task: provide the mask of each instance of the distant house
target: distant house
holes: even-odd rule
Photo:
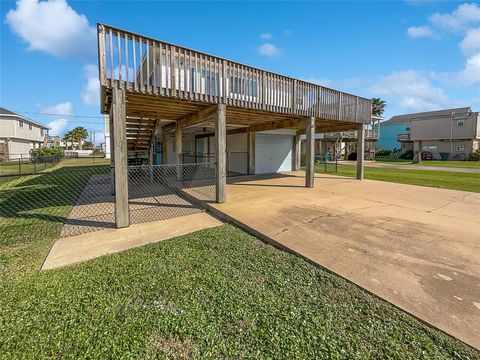
[[[31,150],[39,148],[44,144],[45,138],[48,132],[49,128],[41,123],[31,120],[4,108],[0,107],[0,157],[6,159],[29,158],[31,154]]]
[[[480,148],[480,116],[478,112],[472,112],[470,107],[457,108],[395,116],[380,124],[381,129],[377,147],[392,150],[396,149],[403,153],[409,150],[419,149],[423,152],[431,153],[434,159],[466,160],[472,151]]]
[[[356,159],[357,147],[358,131],[354,130],[355,131],[347,131],[327,133],[321,133],[315,134],[315,144],[314,148],[316,157],[322,160],[330,161],[334,160],[349,159]],[[365,136],[365,141],[364,158],[368,160],[373,160],[375,156],[376,142],[379,137],[379,122],[384,119],[376,116],[372,116],[372,123],[364,126]],[[305,153],[305,135],[301,135],[302,145],[302,153]]]

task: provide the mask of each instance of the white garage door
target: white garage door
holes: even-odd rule
[[[255,171],[257,174],[290,171],[292,170],[293,136],[289,135],[261,134],[257,133],[255,136]]]

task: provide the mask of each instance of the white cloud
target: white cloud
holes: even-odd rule
[[[407,29],[407,33],[411,38],[415,38],[426,37],[430,38],[434,37],[434,34],[432,30],[429,26],[412,26]]]
[[[81,92],[81,96],[82,100],[86,105],[93,106],[98,106],[100,102],[100,87],[98,75],[98,70],[96,66],[89,64],[84,67],[84,71],[86,82]]]
[[[453,31],[460,31],[468,29],[471,25],[475,23],[480,22],[480,5],[473,3],[465,3],[458,6],[456,10],[451,13],[436,13],[430,16],[430,21],[435,25],[441,28]]]
[[[260,35],[260,39],[265,40],[271,40],[272,38],[272,34],[270,33],[263,33]]]
[[[258,52],[262,55],[270,57],[275,57],[279,55],[281,50],[274,45],[270,43],[264,43],[258,48]]]
[[[461,48],[465,55],[473,55],[477,53],[480,53],[480,27],[478,28],[474,28],[467,31],[466,35],[460,44],[460,48]]]
[[[15,9],[11,9],[6,15],[5,21],[10,27],[12,31],[28,44],[28,49],[33,50],[42,51],[60,57],[91,57],[95,56],[97,50],[96,43],[96,32],[95,27],[91,27],[86,17],[77,13],[69,6],[65,0],[49,0],[45,1],[31,0],[18,0]]]
[[[49,133],[50,136],[63,136],[66,128],[68,124],[68,120],[67,120],[63,118],[59,118],[52,121],[46,125],[50,128]]]
[[[455,10],[450,13],[435,13],[428,18],[435,29],[425,26],[411,27],[406,31],[410,37],[419,37],[424,36],[435,37],[435,33],[442,30],[452,32],[464,37],[459,44],[459,46],[466,58],[463,69],[441,74],[436,74],[435,78],[442,81],[460,86],[477,86],[480,82],[480,17],[480,6],[475,3],[465,3],[458,6]]]
[[[480,86],[480,51],[479,53],[467,59],[464,69],[460,72],[458,78],[459,84],[464,84],[472,86]]]
[[[60,115],[73,115],[74,113],[73,106],[71,102],[69,101],[65,101],[67,102],[60,103],[53,105],[47,105],[37,104],[37,108],[38,112],[42,113]]]
[[[391,95],[397,98],[397,105],[402,111],[411,112],[425,111],[443,108],[449,104],[449,100],[442,89],[433,85],[430,80],[427,74],[413,70],[406,70],[408,71],[393,72],[389,75],[385,76],[380,76],[377,82],[368,90],[373,96],[386,95]]]

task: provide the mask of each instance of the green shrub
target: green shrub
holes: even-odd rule
[[[469,157],[469,161],[480,161],[480,149],[477,149],[471,153]]]
[[[32,156],[37,157],[53,156],[58,155],[62,157],[63,157],[63,149],[56,147],[48,148],[42,147],[42,148],[35,150],[32,151]]]
[[[413,150],[408,150],[402,154],[399,158],[402,159],[408,160],[412,160],[414,156],[414,154]]]
[[[392,151],[390,150],[385,149],[381,148],[377,150],[376,151],[376,155],[379,156],[387,156],[391,155]]]

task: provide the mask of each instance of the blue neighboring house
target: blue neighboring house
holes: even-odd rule
[[[380,136],[377,142],[377,149],[397,150],[402,148],[402,144],[398,140],[400,135],[406,135],[410,134],[411,128],[411,124],[410,120],[405,116],[395,116],[390,119],[384,122],[380,123]]]

